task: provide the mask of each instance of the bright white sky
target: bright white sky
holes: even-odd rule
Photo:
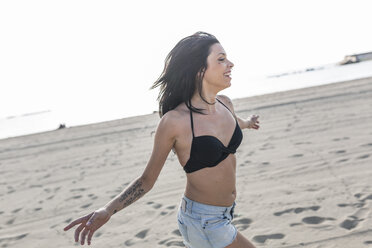
[[[5,0],[0,2],[0,117],[47,110],[60,113],[69,125],[83,116],[92,121],[107,120],[148,113],[157,109],[156,100],[158,90],[147,90],[161,73],[166,55],[180,39],[197,31],[204,31],[214,34],[224,47],[229,57],[234,63],[232,86],[242,96],[250,96],[258,85],[248,79],[257,76],[337,62],[343,59],[344,55],[372,51],[372,2],[368,0],[333,1],[325,0],[222,1],[212,0],[196,0],[180,1],[174,0],[96,1],[92,0],[28,1]]]

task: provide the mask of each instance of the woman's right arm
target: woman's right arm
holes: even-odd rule
[[[155,135],[154,144],[152,154],[142,175],[135,180],[120,194],[108,203],[106,204],[105,209],[112,215],[124,208],[128,206],[140,198],[149,191],[151,190],[154,185],[173,146],[175,142],[176,133],[174,120],[171,115],[167,114],[162,117],[159,123]]]
[[[152,154],[142,175],[136,179],[129,185],[118,195],[103,207],[89,214],[79,218],[73,221],[63,229],[66,231],[76,225],[80,224],[75,231],[75,242],[78,242],[80,235],[81,244],[83,245],[87,236],[88,245],[90,245],[93,233],[108,221],[112,215],[133,203],[151,190],[157,179],[170,151],[175,143],[178,125],[175,123],[177,119],[173,117],[171,112],[167,112],[161,119],[156,130]]]

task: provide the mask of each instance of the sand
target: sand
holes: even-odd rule
[[[372,78],[363,79],[241,99],[234,99],[236,112],[243,117],[253,114],[260,114],[261,127],[259,131],[245,129],[243,142],[237,153],[237,204],[234,225],[258,247],[272,247],[345,248],[372,247]],[[141,174],[150,155],[153,143],[153,132],[159,120],[158,114],[153,114],[96,124],[76,127],[20,137],[0,140],[0,247],[69,247],[76,246],[73,240],[73,231],[63,232],[63,227],[71,220],[102,206],[121,191],[130,181]],[[182,245],[181,238],[177,228],[176,211],[186,183],[184,173],[175,156],[171,153],[154,188],[140,200],[114,216],[107,224],[97,231],[92,243],[92,247],[178,247]]]

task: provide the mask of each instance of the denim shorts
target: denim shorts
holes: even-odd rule
[[[183,196],[178,212],[178,223],[180,232],[184,240],[184,243],[187,248],[222,248],[231,244],[235,239],[237,234],[237,230],[231,222],[233,218],[233,214],[236,203],[234,202],[233,206],[227,207],[208,205],[196,202],[189,199],[185,196]]]

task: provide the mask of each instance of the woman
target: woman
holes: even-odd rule
[[[198,32],[181,40],[167,56],[164,70],[160,77],[154,84],[152,88],[160,86],[159,101],[159,111],[161,118],[156,131],[154,145],[151,157],[142,175],[136,179],[120,194],[103,207],[87,215],[75,220],[65,227],[65,231],[76,225],[80,224],[75,231],[75,241],[78,242],[80,236],[82,246],[87,238],[88,246],[95,231],[108,221],[112,215],[136,201],[150,190],[154,185],[170,151],[174,151],[187,176],[187,186],[178,211],[178,224],[186,246],[194,248],[221,247],[255,247],[238,232],[231,222],[235,205],[236,192],[235,184],[236,159],[234,154],[242,139],[241,129],[248,128],[259,129],[258,116],[254,115],[246,120],[240,118],[235,115],[232,103],[229,98],[217,93],[231,85],[231,70],[234,65],[229,61],[223,48],[214,36],[203,32]]]

